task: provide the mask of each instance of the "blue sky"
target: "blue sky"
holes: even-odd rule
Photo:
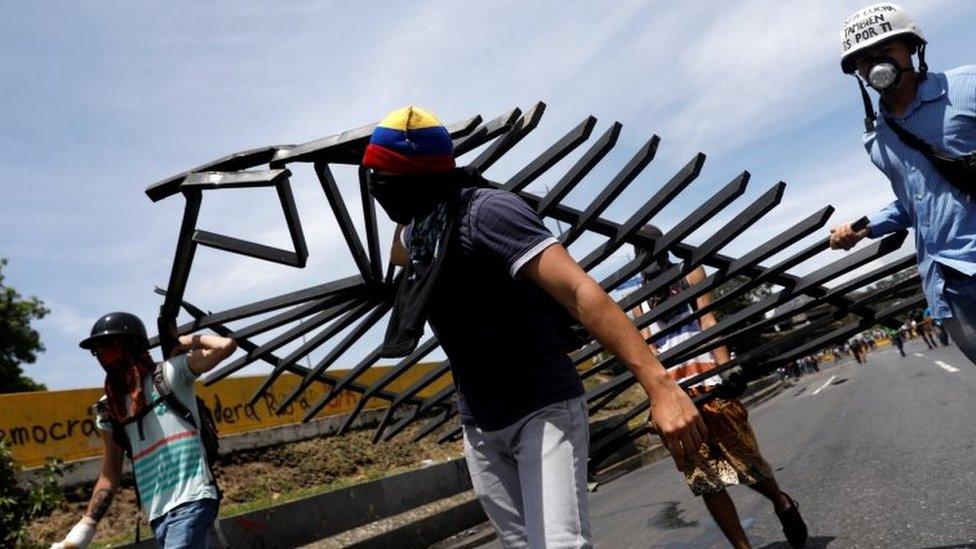
[[[590,113],[598,117],[597,135],[616,119],[625,125],[618,147],[568,200],[582,206],[653,132],[663,137],[657,158],[607,215],[620,219],[699,150],[709,155],[694,191],[663,212],[656,222],[665,228],[745,168],[754,176],[746,198],[690,238],[699,242],[750,199],[781,179],[789,184],[782,206],[726,249],[740,253],[829,202],[839,208],[831,223],[858,217],[891,201],[891,190],[861,149],[862,117],[856,84],[838,70],[838,36],[843,19],[866,2],[842,0],[800,1],[751,0],[738,2],[443,2],[364,4],[328,2],[87,3],[19,2],[8,4],[0,24],[0,60],[5,88],[0,135],[0,255],[10,259],[6,281],[25,294],[41,297],[53,312],[38,325],[48,350],[26,372],[53,389],[99,385],[101,370],[76,345],[101,312],[132,310],[151,324],[160,301],[151,288],[166,283],[183,203],[176,197],[154,205],[142,194],[147,184],[219,156],[261,145],[303,142],[378,120],[388,111],[412,102],[433,110],[447,123],[478,113],[489,117],[542,100],[549,105],[540,128],[486,175],[501,180]],[[299,271],[208,250],[200,251],[186,297],[213,311],[353,272],[319,187],[308,167],[296,166],[293,183],[311,254],[308,269]],[[272,194],[244,190],[206,198],[200,227],[286,247],[288,239]],[[929,62],[934,71],[972,63],[974,2],[904,2],[929,37]],[[339,172],[352,209],[359,205],[347,171]],[[579,257],[598,241],[586,238],[570,250]],[[339,364],[350,366],[359,347]],[[256,364],[245,373],[262,373],[265,367]],[[552,182],[558,171],[532,188]]]

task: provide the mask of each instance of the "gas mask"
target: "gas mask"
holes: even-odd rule
[[[870,69],[867,80],[869,85],[879,93],[883,94],[896,87],[900,81],[902,73],[914,71],[914,67],[902,68],[895,59],[888,57],[883,57],[876,60]]]

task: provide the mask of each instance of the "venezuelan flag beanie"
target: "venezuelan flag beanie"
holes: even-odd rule
[[[419,174],[449,171],[455,167],[453,152],[453,143],[449,133],[433,114],[415,106],[409,106],[390,113],[375,129],[363,157],[362,165],[369,168],[399,174]]]

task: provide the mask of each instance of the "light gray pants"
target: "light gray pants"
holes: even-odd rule
[[[950,269],[943,269],[945,276],[944,296],[951,309],[953,316],[944,320],[944,324],[952,340],[960,350],[972,363],[976,364],[976,277],[967,277]]]
[[[476,494],[504,546],[508,548],[575,548],[592,547],[587,502],[587,467],[589,435],[585,400],[581,397],[550,405],[528,415],[512,425],[496,431],[485,431],[466,424],[463,429],[466,460]]]

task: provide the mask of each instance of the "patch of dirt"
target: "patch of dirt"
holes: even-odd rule
[[[462,456],[461,442],[436,444],[436,433],[417,443],[410,442],[419,425],[407,429],[392,441],[372,444],[372,429],[352,432],[344,436],[312,439],[263,449],[245,451],[222,457],[215,470],[223,493],[222,512],[231,513],[235,507],[262,500],[276,500],[298,490],[312,489],[332,485],[338,487],[381,477],[393,471],[421,466],[427,460],[442,461]],[[86,510],[92,484],[70,490],[66,495],[68,502],[49,516],[40,518],[31,525],[30,543],[44,548],[63,538]],[[99,524],[95,542],[104,544],[134,531],[138,520],[138,507],[130,479],[117,494],[109,511]],[[147,524],[142,527],[143,536],[152,535]]]

